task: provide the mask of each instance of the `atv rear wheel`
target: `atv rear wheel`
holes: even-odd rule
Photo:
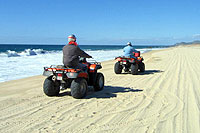
[[[145,70],[145,65],[142,61],[139,65],[140,72],[144,72]]]
[[[94,86],[94,90],[97,91],[101,91],[104,87],[104,75],[101,73],[97,73],[95,82]]]
[[[48,96],[58,96],[60,91],[60,86],[58,81],[54,81],[56,82],[52,81],[52,76],[51,76],[47,78],[46,78],[43,84],[43,89],[44,93]]]
[[[74,79],[71,84],[71,93],[72,97],[77,98],[75,99],[79,99],[85,97],[87,93],[88,88],[87,81],[83,78],[76,78],[78,79]]]
[[[120,62],[116,62],[114,68],[114,72],[117,74],[121,74],[122,70],[123,66],[122,68],[122,65],[120,65]]]
[[[136,75],[138,74],[138,64],[131,64],[131,74]]]

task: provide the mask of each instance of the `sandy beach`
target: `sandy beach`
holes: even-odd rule
[[[113,70],[115,61],[107,61],[102,63],[103,67],[101,70],[105,77],[105,89],[99,92],[94,92],[91,87],[86,98],[82,99],[75,99],[69,95],[69,90],[62,91],[58,97],[47,97],[43,92],[42,88],[43,82],[46,77],[40,75],[18,80],[16,80],[0,83],[0,133],[13,132],[68,132],[80,133],[97,132],[102,133],[106,132],[135,133],[153,132],[170,133],[180,133],[184,132],[196,133],[200,132],[200,66],[200,45],[187,45],[183,46],[178,46],[165,49],[153,51],[143,54],[144,60],[146,67],[146,72],[137,75],[125,74],[116,75]]]

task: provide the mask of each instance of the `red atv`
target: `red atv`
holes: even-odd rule
[[[138,74],[138,71],[143,72],[145,71],[145,65],[142,61],[144,60],[143,57],[140,56],[140,52],[135,52],[137,53],[133,53],[135,57],[136,58],[121,57],[117,57],[114,59],[118,62],[115,63],[114,70],[115,73],[118,74],[122,73],[122,69],[124,68],[124,71],[127,72],[132,72],[130,73],[134,75]]]
[[[99,91],[103,89],[104,87],[104,77],[102,73],[98,72],[97,71],[97,70],[102,68],[101,63],[95,62],[97,61],[92,62],[88,62],[84,59],[81,63],[87,65],[88,70],[86,71],[79,69],[67,68],[62,65],[55,66],[51,65],[50,67],[44,67],[44,71],[43,74],[44,76],[48,76],[45,80],[43,85],[43,89],[44,93],[48,96],[55,96],[59,95],[60,90],[65,90],[63,89],[71,88],[71,93],[72,97],[79,99],[85,97],[87,93],[88,87],[89,86],[93,86],[95,91]]]

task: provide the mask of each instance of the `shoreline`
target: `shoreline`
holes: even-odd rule
[[[42,74],[40,75],[34,75],[21,78],[19,78],[11,80],[4,81],[0,82],[0,84],[3,83],[11,81],[20,80],[22,80],[26,78],[38,76],[42,76]],[[147,51],[143,53],[140,54],[143,55],[144,55],[150,52],[160,50],[166,49],[171,47],[166,47],[168,48],[160,48]],[[113,61],[114,59],[114,58],[111,60],[106,60],[101,62],[101,63],[106,62]]]
[[[187,44],[182,45],[180,44],[181,45],[176,45],[170,46],[166,48],[162,48],[157,50],[152,50],[142,53],[141,52],[141,56],[142,56],[146,57],[148,60],[149,53],[151,56],[152,53],[161,51],[166,50],[171,48],[180,47],[191,47],[198,46],[196,47],[200,46],[200,44],[189,44],[185,45]],[[34,77],[43,76],[42,74],[40,75],[35,75],[23,78],[11,80],[0,82],[0,85],[2,83],[9,82],[17,80],[22,80],[23,79],[30,78]],[[100,62],[103,63],[114,61],[114,58],[113,60],[108,60]],[[146,60],[145,58],[143,59]]]

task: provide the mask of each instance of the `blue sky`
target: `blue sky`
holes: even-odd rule
[[[200,0],[124,0],[50,0],[0,0],[0,43],[30,43],[62,44],[66,43],[68,34],[74,33],[77,37],[77,41],[81,44],[87,45],[88,44],[125,44],[128,40],[136,44],[173,44],[177,42],[186,41],[200,40]]]

